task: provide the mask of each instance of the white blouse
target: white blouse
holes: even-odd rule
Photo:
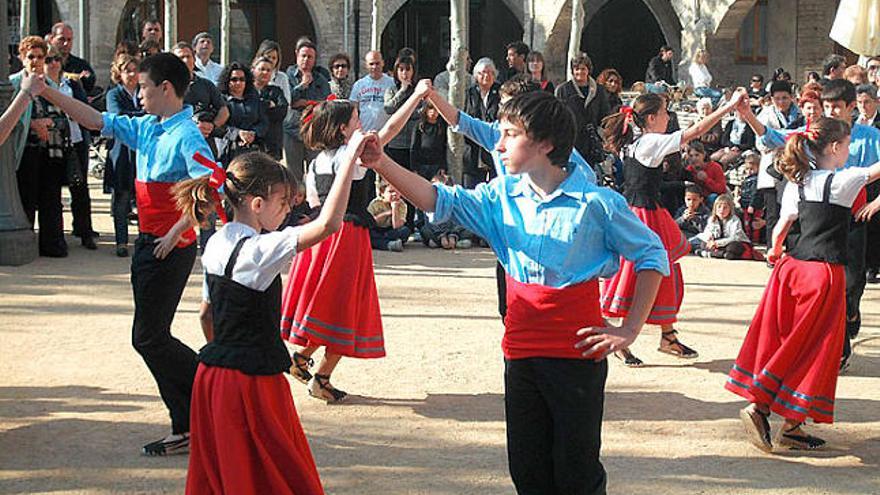
[[[866,168],[854,167],[836,171],[824,170],[812,170],[804,180],[804,196],[807,201],[822,201],[826,181],[833,171],[835,175],[831,186],[829,202],[836,205],[851,208],[861,189],[867,184],[869,174]],[[798,185],[789,181],[785,187],[782,198],[780,213],[780,220],[792,220],[797,218],[799,198]]]

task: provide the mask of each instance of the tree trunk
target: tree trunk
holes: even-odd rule
[[[567,70],[569,77],[573,77],[571,70],[571,62],[577,55],[580,51],[580,44],[583,27],[584,13],[582,4],[582,0],[571,0],[572,10],[570,38],[568,51]]]
[[[451,34],[450,57],[448,66],[449,72],[449,99],[451,104],[458,108],[463,108],[467,86],[468,28],[468,10],[469,2],[465,0],[450,0],[450,12]],[[464,145],[464,138],[458,133],[449,132],[447,137],[451,156],[448,172],[457,183],[462,184]]]
[[[230,60],[230,43],[230,0],[221,0],[221,10],[220,27],[221,59],[220,63],[225,66],[229,64]]]
[[[165,0],[164,18],[164,49],[166,52],[170,52],[173,46],[177,41],[178,36],[177,31],[177,0]]]
[[[22,39],[30,34],[32,3],[31,0],[21,0],[20,5],[20,23],[19,27],[20,37]]]
[[[381,0],[372,0],[371,25],[371,40],[370,49],[378,51],[381,47],[380,17],[382,5]]]

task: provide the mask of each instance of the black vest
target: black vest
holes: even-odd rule
[[[250,375],[271,375],[288,371],[292,363],[287,350],[281,339],[279,330],[282,283],[280,273],[266,291],[260,291],[247,287],[232,280],[232,273],[239,253],[247,237],[238,241],[227,263],[223,277],[207,273],[207,279],[214,325],[214,340],[200,349],[199,360],[206,365],[235,369]]]
[[[661,167],[652,168],[644,165],[634,157],[624,156],[623,160],[624,182],[624,189],[623,194],[629,205],[650,210],[656,210],[660,203],[660,194],[663,177],[663,171]]]
[[[830,193],[834,174],[830,174],[824,184],[822,201],[806,201],[803,186],[799,186],[798,222],[800,227],[800,234],[796,244],[789,254],[794,258],[805,261],[823,261],[828,263],[845,265],[847,261],[847,242],[851,216],[851,208],[830,203]]]
[[[360,180],[352,181],[349,199],[344,217],[344,221],[352,222],[357,225],[369,228],[374,226],[375,222],[372,215],[366,210],[373,196],[370,189],[376,186],[368,179],[369,174]],[[328,174],[322,174],[314,173],[315,184],[318,195],[322,205],[324,204],[337,174],[335,172]],[[316,211],[311,214],[314,219],[318,212]]]

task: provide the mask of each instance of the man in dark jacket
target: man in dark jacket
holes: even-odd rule
[[[670,46],[664,45],[659,49],[659,54],[650,60],[645,76],[645,82],[655,84],[663,82],[669,85],[674,85],[677,83],[674,77],[672,63],[674,52]]]
[[[91,95],[95,86],[96,78],[94,70],[87,61],[72,54],[73,39],[74,35],[73,30],[69,25],[63,22],[59,22],[53,25],[48,41],[60,51],[63,57],[62,64],[62,69],[67,77],[74,80],[78,80],[87,94]]]
[[[590,76],[593,66],[591,59],[586,53],[580,53],[572,60],[571,65],[572,78],[559,86],[556,90],[556,97],[562,101],[574,112],[577,132],[575,140],[575,147],[591,165],[595,165],[603,161],[604,157],[603,147],[598,132],[602,121],[611,111],[607,93],[603,86],[596,83],[595,79]]]

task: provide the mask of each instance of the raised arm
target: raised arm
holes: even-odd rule
[[[9,106],[0,117],[0,144],[4,143],[14,129],[20,118],[31,102],[31,82],[36,76],[31,75],[23,78],[21,82],[21,88]]]
[[[31,84],[31,91],[34,95],[38,95],[43,97],[60,108],[66,114],[75,121],[86,128],[93,130],[102,130],[104,126],[104,122],[101,113],[96,110],[87,104],[65,95],[53,88],[46,85],[42,77],[35,77]]]
[[[698,138],[709,131],[727,114],[733,110],[742,99],[747,97],[745,90],[740,87],[733,96],[730,101],[721,106],[705,118],[697,122],[693,125],[683,131],[682,138],[682,142],[686,143]]]
[[[393,185],[401,194],[422,211],[431,212],[436,210],[437,193],[434,187],[424,178],[410,171],[406,170],[383,153],[381,159],[371,166],[379,174],[389,183]]]
[[[428,94],[427,97],[431,103],[435,106],[442,118],[451,126],[457,126],[459,123],[459,110],[450,103],[436,90],[432,89]]]
[[[381,146],[384,146],[402,130],[422,100],[431,88],[431,83],[430,79],[424,79],[419,81],[413,93],[393,115],[389,119],[378,133],[378,136]]]

